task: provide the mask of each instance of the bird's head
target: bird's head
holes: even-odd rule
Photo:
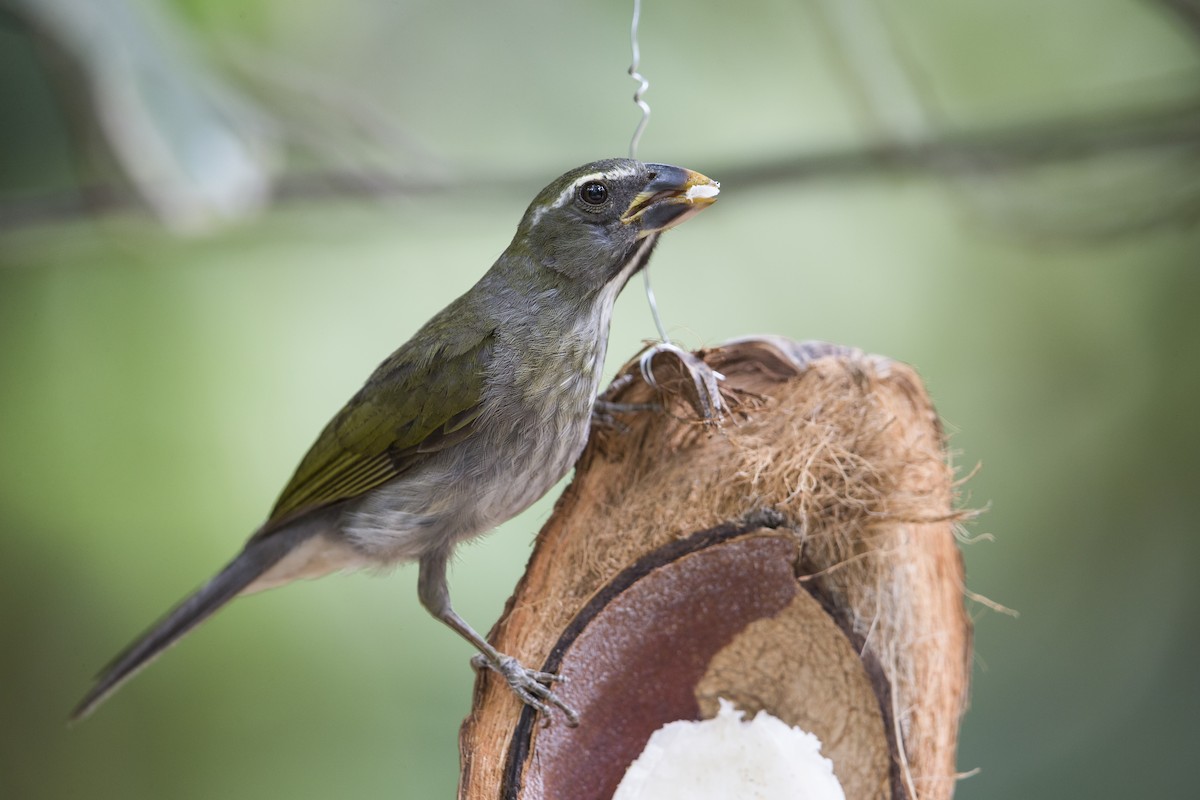
[[[618,289],[646,262],[659,233],[678,224],[714,202],[720,185],[699,173],[679,167],[626,159],[610,159],[587,164],[565,173],[542,190],[527,209],[511,247],[519,249],[541,268],[549,269],[581,288],[597,291],[616,283]]]

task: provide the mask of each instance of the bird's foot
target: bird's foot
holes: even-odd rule
[[[568,727],[576,727],[579,723],[578,713],[558,697],[550,688],[555,683],[565,683],[569,680],[565,676],[525,668],[516,658],[502,654],[494,660],[482,653],[477,653],[471,660],[472,666],[478,669],[490,669],[502,676],[520,700],[542,714],[548,725],[551,718],[552,708],[557,708],[565,715]]]
[[[638,362],[639,371],[645,383],[658,391],[679,394],[689,402],[705,425],[717,425],[730,411],[719,384],[725,380],[725,376],[711,367],[698,355],[688,352],[669,342],[661,342],[648,347],[640,356]],[[661,380],[655,373],[655,368],[662,368],[667,375],[667,380]]]

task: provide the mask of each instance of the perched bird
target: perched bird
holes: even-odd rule
[[[263,524],[227,566],[114,659],[73,712],[80,719],[142,667],[236,596],[345,569],[418,561],[419,600],[430,612],[478,649],[477,661],[501,674],[521,700],[545,713],[554,704],[574,723],[574,714],[550,690],[557,676],[525,668],[515,659],[499,652],[452,609],[445,571],[455,544],[486,532],[527,508],[569,471],[585,445],[604,361],[614,300],[632,275],[645,266],[662,232],[714,202],[720,185],[701,174],[673,166],[617,159],[593,162],[566,173],[546,187],[529,206],[510,245],[477,284],[426,323],[407,343],[385,360],[319,435]]]

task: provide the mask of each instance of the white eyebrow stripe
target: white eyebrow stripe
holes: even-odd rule
[[[574,181],[571,186],[565,189],[556,200],[548,207],[552,209],[558,208],[564,205],[572,199],[580,186],[587,182],[603,178],[607,178],[611,177],[610,173],[598,172],[584,175]]]
[[[559,208],[571,201],[581,185],[589,181],[600,179],[615,180],[636,175],[636,168],[623,166],[604,172],[598,172],[586,174],[578,178],[567,188],[562,191],[557,199],[548,206],[535,210],[531,224],[536,225],[547,211]]]

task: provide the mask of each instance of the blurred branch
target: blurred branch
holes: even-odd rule
[[[903,52],[896,32],[880,7],[870,0],[812,0],[810,4],[814,17],[832,44],[831,55],[850,97],[856,101],[861,116],[877,138],[909,142],[926,138],[932,130],[930,105],[919,90],[910,61]]]
[[[448,168],[442,157],[429,150],[408,132],[394,111],[386,109],[352,83],[331,79],[326,73],[266,49],[264,45],[224,33],[214,38],[215,48],[225,63],[234,69],[243,86],[252,87],[263,108],[270,109],[283,141],[297,149],[312,155],[313,161],[354,177],[356,181],[367,184],[411,181],[431,184],[441,180]]]
[[[270,111],[224,81],[188,46],[186,30],[151,0],[99,0],[85,5],[66,0],[3,0],[80,67],[96,118],[124,174],[64,192],[0,200],[0,231],[148,209],[175,231],[209,230],[225,221],[245,219],[264,204],[365,197],[378,199],[464,191],[525,192],[535,189],[540,176],[455,173],[419,148],[400,123],[348,87],[333,84],[312,71],[226,37],[220,50],[275,108]],[[903,39],[875,0],[811,0],[815,16],[825,29],[851,95],[858,97],[871,133],[857,145],[751,162],[709,165],[732,188],[743,190],[786,183],[874,178],[884,174],[931,175],[946,179],[950,189],[994,223],[1024,231],[1063,229],[1090,236],[1144,230],[1163,221],[1195,218],[1200,191],[1200,96],[1171,105],[949,133]],[[1199,34],[1200,0],[1152,0]],[[1054,182],[1070,171],[1045,168],[1102,159],[1104,168],[1064,188]],[[316,164],[316,168],[279,171],[285,148],[293,163]],[[401,169],[396,162],[404,156],[417,169]]]
[[[870,176],[882,171],[903,172],[929,172],[945,175],[979,175],[1097,157],[1122,152],[1182,148],[1200,148],[1200,97],[1179,105],[1136,114],[1123,114],[1085,120],[1046,121],[943,136],[913,143],[890,142],[861,148],[833,150],[748,166],[732,171],[739,184],[767,184],[809,179]]]
[[[1200,101],[1200,97],[1169,107],[1082,119],[1045,121],[942,136],[920,142],[891,142],[850,150],[835,150],[715,172],[732,188],[835,179],[845,180],[888,174],[932,174],[949,180],[965,211],[978,213],[988,224],[1024,237],[1092,240],[1143,233],[1169,225],[1194,224],[1200,215]],[[1086,164],[1086,172],[1069,168]]]
[[[805,153],[779,159],[711,167],[728,186],[743,190],[785,183],[874,178],[884,174],[929,174],[946,177],[1006,176],[1025,169],[1130,153],[1200,153],[1200,97],[1186,102],[1146,111],[1037,122],[932,137],[917,141],[890,141],[864,146]],[[315,171],[280,176],[275,199],[292,202],[352,197],[384,198],[464,191],[527,189],[539,181],[536,176],[498,175],[450,176],[433,181],[377,175],[365,180],[360,171]],[[0,203],[0,230],[65,221],[82,216],[126,212],[142,207],[135,194],[110,185],[97,185],[69,193]]]
[[[1187,146],[1200,139],[1192,133],[1194,110],[1184,109],[1184,147],[1129,147],[1127,119],[1111,128],[1104,119],[1094,128],[1106,135],[1099,148],[1112,157],[1078,170],[1070,165],[1095,155],[1097,142],[1088,129],[1078,129],[1078,121],[1049,126],[1049,130],[998,131],[998,143],[933,141],[931,137],[947,127],[930,86],[920,80],[919,62],[878,0],[809,0],[813,13],[833,45],[831,55],[850,97],[856,99],[867,127],[885,142],[873,154],[883,162],[891,156],[909,161],[924,159],[925,168],[946,172],[946,188],[955,195],[955,204],[982,217],[988,223],[1015,235],[1095,240],[1149,231],[1162,225],[1200,219],[1200,147]],[[1200,0],[1164,0],[1166,4],[1200,34]],[[1160,119],[1134,120],[1134,138],[1159,127]],[[924,142],[932,146],[921,150],[900,147]],[[1180,120],[1167,119],[1167,128]]]
[[[92,0],[83,4],[72,0],[7,0],[14,18],[26,24],[31,35],[65,56],[78,73],[73,76],[87,92],[93,117],[126,179],[165,225],[178,232],[200,232],[253,214],[267,202],[278,153],[270,121],[208,67],[192,49],[187,33],[165,6],[144,0]]]
[[[1095,242],[1146,233],[1169,226],[1194,225],[1200,218],[1200,150],[1109,159],[1102,170],[1061,168],[1040,170],[1034,174],[1018,173],[1006,181],[1001,179],[975,183],[966,198],[995,228],[1026,239]]]

